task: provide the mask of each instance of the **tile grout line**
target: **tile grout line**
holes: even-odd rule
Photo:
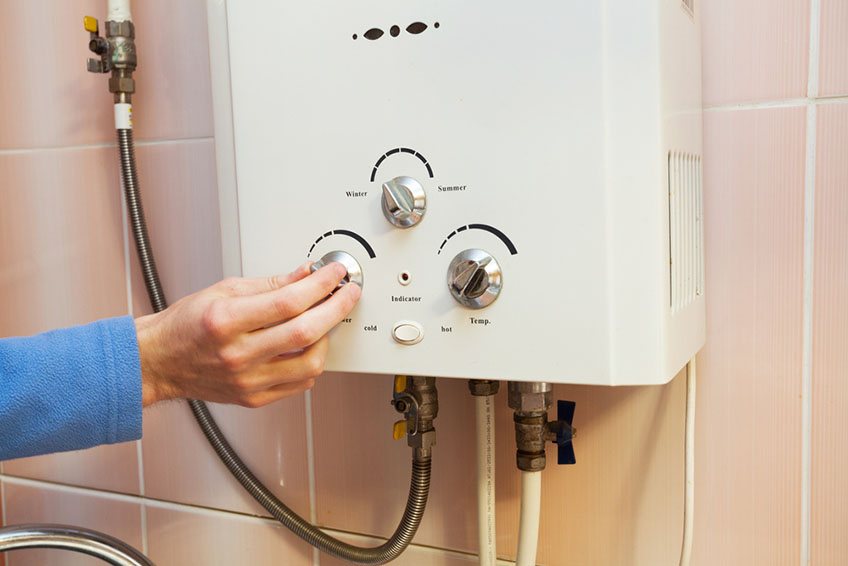
[[[121,197],[121,211],[124,255],[125,263],[125,276],[127,303],[127,311],[130,316],[134,316],[131,269],[131,259],[129,241],[129,222],[122,177],[119,172],[119,186]],[[135,441],[138,467],[139,494],[144,498],[145,490],[142,445],[140,439]],[[142,545],[142,552],[146,555],[148,554],[147,537],[146,507],[142,504],[140,508],[141,533]]]
[[[14,476],[0,475],[3,491],[6,483],[39,489],[48,489],[71,494],[95,497],[128,503],[145,505],[159,509],[189,513],[220,519],[236,519],[284,528],[278,521],[270,517],[259,516],[238,512],[190,505],[164,500],[158,500],[131,494],[115,492],[109,492],[93,488],[54,483],[46,481]],[[465,559],[477,556],[475,553],[435,546],[413,544],[409,547],[420,550],[438,552]],[[325,527],[318,527],[323,531],[333,534],[368,540],[387,540],[373,535],[341,530]],[[498,566],[513,566],[515,562],[498,558]]]
[[[806,116],[804,215],[802,337],[802,361],[801,376],[802,382],[801,471],[800,566],[809,566],[811,557],[812,439],[812,364],[813,319],[814,311],[815,227],[815,204],[817,120],[817,105],[807,105]],[[810,0],[810,16],[807,99],[817,100],[819,91],[821,0]]]
[[[821,0],[810,0],[810,38],[809,45],[808,68],[807,98],[819,98],[819,92],[820,38],[821,12]]]
[[[800,562],[801,566],[808,566],[810,558],[811,516],[811,454],[812,432],[812,342],[813,308],[814,244],[815,181],[817,109],[811,105],[807,110],[807,121],[806,162],[804,207],[803,283],[801,396],[802,400],[801,449],[801,479]]]
[[[5,488],[5,483],[0,482],[0,516],[2,519],[2,525],[5,526],[6,524],[6,511]]]
[[[306,437],[307,459],[308,483],[310,514],[310,521],[313,525],[317,524],[316,480],[315,469],[314,438],[313,424],[312,389],[306,391],[304,397]],[[320,552],[317,548],[313,548],[313,566],[320,566]]]
[[[781,108],[800,107],[814,105],[848,103],[848,95],[836,96],[822,96],[813,95],[805,97],[752,102],[733,103],[709,106],[704,107],[704,112],[713,112]]]
[[[0,480],[0,519],[2,519],[2,522],[0,522],[0,526],[6,527],[6,510],[5,487],[5,483]],[[3,553],[3,566],[8,566],[7,555],[9,553]]]
[[[13,155],[28,155],[42,152],[84,150],[98,149],[117,148],[117,142],[101,142],[103,143],[82,144],[63,146],[9,149],[0,149],[0,156]],[[173,138],[169,138],[142,140],[134,141],[137,147],[169,145],[207,141],[213,141],[215,137],[209,136],[201,136],[199,137]]]
[[[478,555],[472,552],[427,545],[423,545],[411,544],[410,547],[422,551],[443,554],[454,558],[465,559],[476,558]],[[366,544],[376,541],[384,539],[370,535],[362,534],[353,532],[322,527],[321,530],[329,534],[357,539]],[[514,566],[516,562],[499,558],[497,560],[497,566]]]

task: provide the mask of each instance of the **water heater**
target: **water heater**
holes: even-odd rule
[[[209,0],[209,24],[223,244],[227,275],[260,276],[287,271],[306,260],[344,260],[363,285],[362,299],[349,318],[333,331],[327,370],[615,385],[660,384],[674,376],[705,341],[700,153],[702,142],[699,6],[691,0],[544,0],[312,1]]]

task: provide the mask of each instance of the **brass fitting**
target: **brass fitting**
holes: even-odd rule
[[[392,404],[398,412],[403,413],[404,419],[394,424],[394,438],[399,439],[406,435],[409,446],[415,449],[415,460],[430,459],[432,447],[436,444],[436,433],[433,423],[438,414],[438,395],[434,377],[404,376],[395,376]]]
[[[99,73],[112,73],[109,82],[109,91],[114,94],[116,103],[129,103],[132,95],[135,91],[135,82],[133,78],[133,73],[137,66],[137,53],[135,43],[135,29],[132,21],[106,21],[105,26],[105,38],[99,35],[99,24],[96,18],[86,17],[84,21],[85,28],[90,34],[89,49],[100,58],[88,58],[88,71]]]
[[[552,387],[550,383],[540,382],[509,382],[508,389],[508,404],[514,411],[514,418],[517,450],[516,455],[517,467],[524,471],[540,471],[545,469],[546,465],[545,442],[545,435],[547,428],[547,411],[552,403]]]

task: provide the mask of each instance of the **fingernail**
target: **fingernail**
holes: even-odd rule
[[[351,287],[355,289],[350,292],[354,295],[354,299],[358,300],[361,296],[362,290],[358,283],[354,283],[351,285],[346,285],[347,287]]]
[[[332,265],[337,277],[340,279],[347,275],[347,270],[342,263],[334,262]]]

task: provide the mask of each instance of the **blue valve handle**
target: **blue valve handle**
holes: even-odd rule
[[[572,426],[576,404],[570,401],[557,401],[557,422],[550,423],[551,431],[555,433],[558,457],[557,461],[558,465],[571,465],[577,463],[572,441],[574,434],[574,430]]]

